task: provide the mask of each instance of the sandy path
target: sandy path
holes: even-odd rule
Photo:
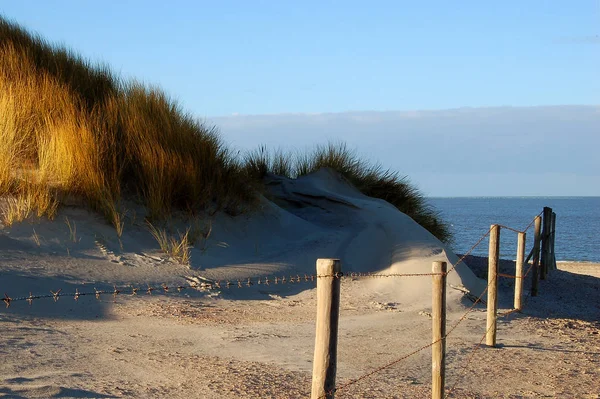
[[[2,367],[0,396],[14,398],[53,397],[290,398],[308,397],[314,333],[314,292],[311,288],[291,297],[268,300],[241,300],[155,296],[141,299],[119,299],[115,305],[106,297],[104,304],[67,302],[67,297],[50,306],[61,307],[65,314],[72,306],[88,306],[92,309],[87,320],[43,316],[16,305],[0,313]],[[524,312],[501,320],[498,336],[499,349],[479,348],[472,358],[467,371],[450,397],[494,398],[547,397],[598,398],[600,393],[600,307],[600,264],[559,264],[559,269],[540,285],[540,296],[530,299]],[[362,281],[344,280],[340,331],[338,385],[342,385],[429,342],[431,325],[425,309],[404,309],[401,304],[381,304],[377,292],[365,292]],[[430,351],[425,351],[337,393],[339,398],[406,398],[429,397]],[[448,388],[456,382],[475,344],[483,335],[486,314],[479,308],[471,314],[448,339]],[[452,305],[448,322],[451,326],[465,310],[462,306]],[[510,299],[512,293],[507,289],[501,296]]]

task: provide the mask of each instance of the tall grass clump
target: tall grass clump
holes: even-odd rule
[[[215,129],[206,127],[190,115],[158,88],[146,86],[134,81],[122,81],[104,65],[91,63],[65,48],[53,45],[0,16],[0,195],[18,197],[23,191],[22,186],[34,181],[29,187],[53,194],[58,200],[67,196],[82,199],[101,212],[118,228],[122,228],[119,203],[124,195],[137,199],[146,206],[150,219],[167,217],[174,209],[195,211],[210,208],[221,209],[233,213],[253,204],[254,194],[248,189],[242,168],[223,145]]]
[[[337,171],[365,195],[385,200],[410,217],[442,241],[448,242],[452,239],[448,224],[442,221],[438,212],[427,204],[426,200],[417,188],[404,176],[395,171],[383,168],[380,164],[373,164],[357,156],[356,152],[349,149],[345,143],[330,143],[326,145],[315,146],[314,151],[290,153],[286,154],[280,150],[269,152],[266,148],[262,147],[246,156],[245,163],[247,174],[256,179],[260,179],[268,173],[294,178],[305,175],[326,167]]]

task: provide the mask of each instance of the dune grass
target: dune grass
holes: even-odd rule
[[[363,161],[341,144],[318,147],[314,152],[294,156],[278,151],[271,152],[264,147],[241,160],[225,147],[215,129],[204,125],[158,88],[131,81],[123,81],[105,65],[89,62],[65,47],[53,45],[0,16],[0,196],[10,199],[2,217],[5,224],[11,224],[33,215],[54,217],[58,203],[67,198],[79,198],[104,215],[115,226],[118,236],[122,235],[124,226],[121,202],[123,198],[136,199],[145,206],[149,220],[166,218],[175,210],[184,210],[193,215],[200,211],[238,213],[251,209],[256,205],[261,178],[268,172],[295,178],[327,166],[337,170],[365,194],[387,200],[443,240],[449,239],[448,229],[413,186],[397,173]]]
[[[452,238],[449,227],[441,218],[438,212],[427,204],[426,200],[416,187],[407,178],[378,164],[373,164],[361,158],[343,142],[316,146],[313,151],[285,153],[280,150],[269,151],[265,146],[247,154],[245,161],[245,165],[248,175],[256,179],[261,179],[268,173],[294,178],[305,175],[326,167],[336,170],[365,195],[385,200],[409,216],[443,242],[450,242]]]
[[[25,171],[35,176],[36,188],[54,193],[59,200],[64,195],[84,199],[118,228],[122,222],[118,214],[118,204],[123,194],[138,198],[146,206],[150,219],[167,217],[173,209],[197,210],[211,207],[237,213],[253,203],[254,196],[247,186],[243,170],[222,143],[215,130],[205,126],[190,115],[158,88],[146,86],[134,81],[121,81],[105,66],[88,62],[67,49],[51,45],[40,37],[29,33],[17,25],[0,17],[0,195],[20,196],[16,187],[26,184],[19,171]]]

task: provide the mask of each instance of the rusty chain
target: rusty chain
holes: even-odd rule
[[[118,295],[123,295],[136,296],[140,293],[145,293],[150,296],[155,291],[167,294],[174,292],[180,293],[185,290],[189,289],[200,290],[210,290],[236,287],[238,288],[249,287],[257,284],[272,285],[308,282],[314,282],[318,278],[324,278],[328,277],[341,278],[344,273],[337,273],[333,275],[306,275],[302,276],[298,275],[287,278],[285,276],[279,277],[263,277],[255,278],[237,279],[236,281],[228,280],[207,281],[198,283],[191,283],[187,286],[183,285],[170,286],[164,283],[158,286],[148,285],[144,288],[134,284],[118,287],[114,285],[112,290],[100,289],[94,288],[94,291],[80,291],[76,287],[75,292],[69,293],[64,292],[60,289],[56,291],[50,291],[50,294],[40,294],[34,295],[30,292],[28,296],[14,297],[10,297],[6,292],[2,300],[8,309],[12,302],[27,301],[31,306],[34,300],[52,298],[56,303],[60,297],[72,297],[76,302],[80,297],[87,296],[94,296],[98,300],[102,295],[111,294],[115,300]]]

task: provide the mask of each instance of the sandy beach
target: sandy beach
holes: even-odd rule
[[[309,396],[314,328],[315,297],[313,289],[298,294],[268,301],[172,297],[108,300],[76,304],[63,297],[65,303],[53,304],[53,315],[38,310],[43,306],[37,302],[32,309],[15,306],[3,311],[0,321],[3,333],[0,346],[3,356],[2,395],[13,398],[83,397],[109,397],[304,398]],[[456,387],[450,397],[463,398],[569,397],[597,398],[600,361],[599,317],[598,298],[600,264],[559,264],[559,269],[540,285],[540,296],[529,299],[523,312],[501,320],[498,335],[499,348],[481,348],[470,358],[474,346],[480,339],[485,327],[484,309],[474,311],[448,340],[448,384]],[[375,293],[365,293],[358,281],[343,281],[340,332],[338,384],[344,384],[427,343],[430,335],[430,320],[425,311],[406,310],[399,304],[378,302]],[[425,351],[338,392],[336,397],[355,398],[404,398],[429,397],[430,377],[430,351]],[[463,309],[454,309],[449,316],[449,324],[456,320]],[[86,314],[72,317],[83,309]]]
[[[93,296],[38,299],[31,306],[23,299],[0,311],[1,395],[8,398],[155,398],[307,398],[310,394],[316,307],[315,284],[302,276],[313,274],[317,257],[339,257],[346,273],[429,273],[432,261],[441,260],[454,264],[459,258],[437,239],[387,203],[363,195],[327,171],[296,180],[282,181],[258,214],[235,217],[215,216],[212,235],[193,249],[191,267],[180,265],[160,252],[145,225],[130,219],[120,240],[99,216],[77,207],[63,207],[55,221],[28,221],[0,230],[0,289],[13,298],[63,289],[62,294],[133,285],[141,289],[134,297],[125,289],[115,298],[105,293],[98,301]],[[541,283],[538,297],[527,297],[524,310],[499,319],[497,348],[478,347],[485,330],[485,307],[480,304],[464,316],[473,303],[464,292],[477,296],[484,286],[488,260],[469,256],[448,277],[448,328],[460,322],[447,341],[447,387],[452,398],[599,398],[600,388],[600,264],[562,263]],[[411,398],[430,397],[431,355],[429,347],[397,363],[393,362],[431,342],[431,277],[355,278],[342,278],[336,398]],[[513,281],[500,281],[500,314],[512,310]],[[194,282],[221,282],[221,289],[190,289]],[[147,284],[171,287],[169,293],[144,294]],[[301,276],[301,282],[273,284],[273,276]],[[248,277],[263,283],[237,288],[237,280]],[[500,272],[514,273],[514,262],[502,261]],[[356,382],[352,381],[390,363],[394,364]],[[77,226],[76,240],[65,221]],[[304,205],[290,208],[283,203],[300,202]],[[264,276],[271,276],[271,285],[264,285]],[[175,287],[184,284],[187,288],[178,294]],[[224,285],[226,280],[234,283],[228,290]]]

